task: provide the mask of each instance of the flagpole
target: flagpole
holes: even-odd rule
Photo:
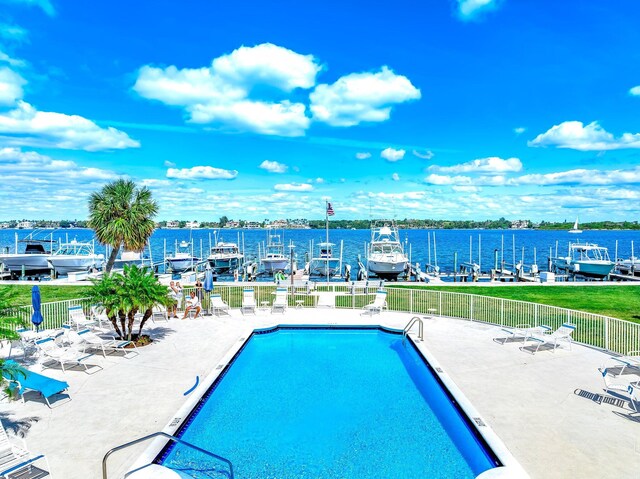
[[[325,207],[326,229],[326,242],[327,254],[329,250],[329,240],[328,213],[328,208],[329,204],[327,200],[325,200]],[[327,279],[327,283],[329,283],[329,264],[328,255],[326,259],[325,257],[325,268]]]

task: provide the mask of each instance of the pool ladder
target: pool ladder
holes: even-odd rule
[[[405,344],[406,338],[413,326],[417,324],[418,326],[418,336],[419,340],[423,341],[423,322],[422,318],[415,316],[408,323],[403,330],[403,345]]]
[[[227,459],[185,441],[181,439],[161,431],[160,431],[128,442],[110,449],[103,458],[102,463],[102,475],[103,479],[108,479],[107,466],[107,461],[111,454],[118,451],[159,436],[165,437],[171,441],[192,449],[215,459],[228,465],[229,469],[228,478],[233,479],[234,476],[232,463]],[[150,465],[148,464],[133,471],[129,471],[124,477],[126,477]]]

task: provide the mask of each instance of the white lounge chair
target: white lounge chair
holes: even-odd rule
[[[93,355],[93,354],[78,350],[72,347],[62,347],[57,344],[54,338],[48,338],[44,339],[38,340],[35,343],[43,356],[43,361],[41,364],[43,368],[49,367],[46,360],[50,360],[51,362],[60,364],[63,372],[65,372],[65,365],[80,366],[84,368],[85,372],[91,374],[87,365],[84,361]],[[102,368],[98,366],[94,366],[100,369]]]
[[[77,329],[82,329],[95,326],[98,324],[96,320],[92,320],[87,318],[83,310],[82,306],[78,305],[68,307],[69,316],[69,320],[68,324]]]
[[[155,305],[152,309],[152,314],[151,319],[154,323],[157,320],[162,320],[169,321],[169,317],[168,312],[166,307],[162,305]]]
[[[608,368],[602,368],[598,370],[602,375],[605,386],[605,391],[617,395],[623,394],[628,400],[632,409],[636,412],[640,412],[640,376],[636,375],[626,375],[624,376],[612,374]]]
[[[225,314],[230,315],[229,308],[228,304],[223,301],[220,294],[212,294],[210,297],[210,310],[211,314],[218,316]]]
[[[75,331],[69,328],[66,332],[67,339],[71,346],[83,351],[92,350],[99,350],[106,359],[107,353],[112,353],[118,351],[124,352],[123,357],[129,359],[139,354],[136,346],[134,342],[126,340],[119,340],[112,336],[108,339],[100,337],[89,329]]]
[[[38,478],[48,476],[50,468],[47,460],[44,455],[33,455],[29,453],[24,442],[22,447],[12,444],[2,423],[0,423],[0,478],[4,479],[25,477],[26,478]],[[34,464],[39,461],[43,461],[46,465],[46,470],[42,469]]]
[[[284,314],[288,306],[287,293],[288,295],[287,288],[277,288],[275,294],[275,298],[272,305],[271,309],[271,313],[280,312]]]
[[[241,310],[242,314],[251,313],[256,314],[256,306],[255,293],[253,288],[243,288],[243,296]]]
[[[381,314],[386,305],[387,292],[383,290],[377,290],[375,299],[369,304],[364,306],[364,311],[360,314],[368,314],[372,315],[378,313],[376,314]]]
[[[545,334],[552,331],[552,328],[546,325],[542,325],[531,328],[530,324],[521,324],[516,326],[513,328],[501,328],[501,332],[505,335],[502,337],[492,338],[496,342],[500,342],[504,345],[509,340],[516,340],[522,338],[524,343],[535,334],[540,335]]]
[[[552,351],[555,352],[555,350],[558,346],[560,341],[564,341],[569,343],[569,349],[571,349],[571,343],[573,342],[572,335],[576,328],[576,324],[564,323],[559,328],[549,334],[544,334],[534,333],[528,338],[538,343],[535,348],[530,350],[532,354],[536,353],[542,345],[548,344],[552,345]],[[523,346],[519,348],[524,351],[527,351],[527,346]]]
[[[336,293],[332,292],[317,292],[318,298],[316,307],[335,308]]]
[[[622,368],[619,373],[621,375],[623,374],[626,368],[630,368],[640,371],[640,350],[628,352],[625,356],[612,357],[612,359],[621,363],[622,363]]]

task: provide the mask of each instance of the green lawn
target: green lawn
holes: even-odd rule
[[[0,286],[6,288],[16,291],[17,295],[13,305],[18,306],[27,305],[31,304],[31,297],[32,287],[37,284],[40,289],[42,302],[52,302],[65,300],[85,297],[87,289],[90,285],[84,286],[68,285],[46,285],[46,283],[30,283],[32,284]]]
[[[473,294],[515,300],[528,301],[599,314],[640,323],[640,285],[630,286],[521,286],[499,286],[481,287],[471,286],[467,287],[459,286],[453,287],[440,286],[436,287],[426,286],[425,289]],[[410,287],[403,285],[393,285],[393,287]]]

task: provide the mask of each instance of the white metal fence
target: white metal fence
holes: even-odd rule
[[[555,329],[565,322],[576,324],[575,341],[623,355],[632,350],[640,350],[640,324],[600,315],[542,304],[446,291],[437,291],[421,288],[387,287],[387,306],[390,311],[404,312],[415,314],[441,316],[493,324],[508,327],[525,324],[535,326],[545,324]],[[321,293],[334,293],[335,308],[361,309],[374,299],[378,284],[371,282],[347,284],[311,285],[305,283],[294,287],[282,284],[289,290],[289,305],[293,307],[316,307]],[[232,308],[241,308],[243,287],[249,287],[254,289],[257,306],[268,308],[273,302],[277,285],[260,283],[235,283],[231,285],[216,284],[214,291]],[[58,327],[68,319],[68,306],[81,304],[88,315],[91,305],[84,299],[42,303],[42,312],[45,319],[43,327]],[[16,313],[26,322],[30,322],[32,311],[30,305],[17,309]],[[201,298],[205,310],[209,303],[209,293],[201,292]],[[185,288],[185,297],[192,288]]]

